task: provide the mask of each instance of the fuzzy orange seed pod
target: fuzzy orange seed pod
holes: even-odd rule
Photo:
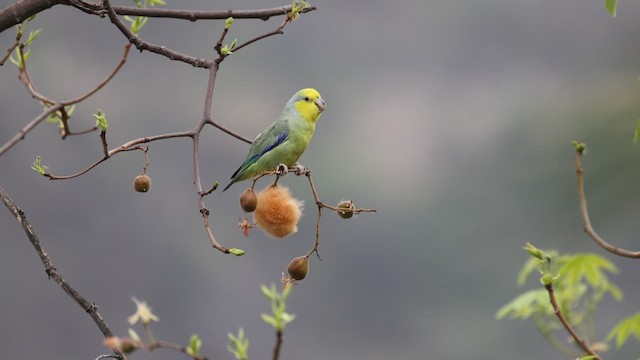
[[[254,213],[254,221],[264,232],[273,237],[278,238],[283,238],[297,231],[297,225],[302,213],[302,201],[293,198],[288,188],[283,186],[272,187],[270,186],[258,193],[258,199],[257,206]]]

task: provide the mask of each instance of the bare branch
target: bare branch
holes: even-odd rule
[[[19,32],[18,32],[15,39],[13,44],[8,48],[6,53],[0,60],[0,66],[3,66],[6,61],[11,55],[15,48],[17,48],[20,42],[21,37],[21,33]]]
[[[67,3],[67,0],[33,0],[29,1],[16,1],[15,3],[8,6],[0,11],[0,34],[7,29],[21,23],[30,17],[42,11],[50,8],[55,5]]]
[[[208,120],[204,123],[211,125],[228,134],[236,138],[249,144],[253,142],[252,140],[237,133],[212,120]]]
[[[108,0],[103,0],[103,3],[107,11],[108,16],[111,21],[125,36],[125,37],[141,51],[145,50],[162,55],[170,59],[187,63],[195,67],[208,68],[214,63],[210,60],[194,57],[174,51],[164,46],[160,46],[149,42],[144,41],[136,35],[132,33],[126,25],[119,19],[117,14],[111,6]]]
[[[544,286],[547,290],[550,298],[550,302],[553,308],[555,314],[567,331],[572,337],[575,341],[577,345],[581,348],[588,354],[594,356],[597,360],[601,360],[600,356],[593,350],[589,346],[586,341],[579,336],[565,318],[562,313],[555,297],[554,289],[552,283]]]
[[[49,115],[53,113],[62,109],[63,105],[59,103],[44,110],[43,112],[30,122],[0,148],[0,156],[1,156],[21,140],[25,138],[26,134],[29,132],[42,121],[48,118]]]
[[[60,275],[47,254],[41,242],[30,224],[27,220],[23,211],[19,208],[1,186],[0,188],[0,198],[22,227],[41,260],[48,277],[61,287],[64,292],[70,297],[85,311],[90,315],[102,333],[105,338],[113,336],[112,332],[99,313],[96,305],[88,301],[78,292]],[[116,353],[122,360],[127,358],[121,353]]]
[[[123,53],[117,65],[108,76],[91,90],[84,94],[76,98],[72,99],[62,102],[62,104],[66,106],[78,103],[86,99],[104,87],[108,82],[112,80],[125,63],[127,59],[131,46],[131,43],[129,43],[124,46]]]
[[[47,172],[43,175],[51,180],[66,180],[81,176],[94,168],[114,155],[124,151],[129,151],[136,145],[152,142],[164,139],[183,137],[194,137],[194,131],[186,131],[184,132],[176,132],[140,138],[132,140],[116,148],[109,151],[106,156],[92,164],[90,166],[79,172],[71,175],[55,175]]]
[[[283,340],[283,332],[281,331],[276,331],[276,341],[274,346],[273,355],[273,360],[278,360],[279,358],[281,348]]]
[[[582,164],[582,157],[584,148],[578,148],[575,159],[577,178],[577,187],[580,212],[583,222],[584,231],[602,248],[612,253],[623,257],[634,258],[640,258],[640,251],[631,251],[619,248],[610,244],[600,237],[591,225],[587,205],[587,201],[584,188],[584,170]]]
[[[245,18],[243,19],[260,19],[265,21],[274,16],[285,15],[291,11],[292,5],[278,7],[267,9],[243,10],[233,10],[213,11],[193,10],[150,8],[125,7],[115,6],[113,8],[116,14],[121,15],[144,16],[151,17],[182,19],[191,21],[202,20],[223,20],[232,17],[235,19]],[[316,6],[312,6],[299,12],[304,13],[316,10]]]
[[[285,15],[291,11],[291,5],[265,9],[243,10],[225,10],[219,11],[171,9],[126,7],[118,6],[112,7],[117,15],[145,16],[149,17],[164,18],[182,19],[190,21],[205,20],[219,20],[231,17],[238,19],[260,19],[265,21],[274,16]],[[57,4],[62,4],[75,7],[87,13],[103,16],[104,12],[99,5],[84,2],[81,7],[77,1],[65,0],[31,0],[29,1],[19,1],[1,10],[0,11],[0,33],[11,27],[15,26],[30,17]],[[312,6],[299,12],[304,13],[316,10],[316,7]]]

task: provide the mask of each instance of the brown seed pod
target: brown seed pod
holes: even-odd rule
[[[295,280],[303,280],[307,276],[309,268],[309,262],[307,256],[300,256],[302,257],[297,257],[292,260],[288,266],[288,272],[291,277]]]
[[[151,178],[145,174],[144,174],[137,176],[134,180],[134,189],[138,192],[146,192],[150,190],[151,184]]]
[[[340,217],[344,219],[348,219],[352,217],[353,217],[354,213],[355,206],[353,202],[349,200],[347,200],[340,202],[337,206],[337,208],[342,209],[346,209],[344,210],[338,210],[337,212]]]
[[[258,199],[253,189],[249,188],[241,194],[240,199],[240,203],[241,207],[244,211],[248,213],[252,212],[256,209],[258,201]]]

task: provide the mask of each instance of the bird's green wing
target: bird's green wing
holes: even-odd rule
[[[245,160],[241,166],[237,169],[231,177],[231,183],[224,189],[226,190],[234,183],[240,179],[245,171],[261,157],[281,144],[286,141],[289,135],[289,130],[288,121],[281,119],[273,123],[255,138],[252,144]]]

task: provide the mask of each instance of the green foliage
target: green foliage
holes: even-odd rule
[[[63,127],[62,116],[62,112],[60,111],[55,111],[48,116],[47,122],[58,125],[58,127]],[[75,112],[76,106],[74,103],[73,105],[67,106],[64,107],[67,118],[70,118],[73,114]],[[46,105],[45,108],[46,110]]]
[[[130,328],[128,329],[128,333],[130,337],[134,342],[138,343],[142,343],[142,341],[140,337],[134,329]]]
[[[202,344],[202,341],[200,337],[196,334],[192,334],[189,340],[189,344],[187,348],[187,353],[192,356],[194,357],[199,355]]]
[[[141,29],[141,28],[145,26],[148,21],[148,17],[141,16],[137,16],[133,18],[129,16],[124,16],[125,20],[127,20],[130,24],[130,29],[132,33],[137,35]],[[146,8],[148,7],[163,6],[167,4],[162,0],[131,0],[138,8]]]
[[[620,321],[612,330],[611,330],[606,339],[608,341],[614,338],[616,339],[616,345],[618,348],[622,346],[626,342],[630,335],[633,335],[636,340],[640,342],[640,312],[637,313]]]
[[[237,37],[230,45],[226,44],[220,49],[220,53],[223,55],[229,55],[233,54],[233,50],[237,44]]]
[[[32,165],[31,168],[40,174],[43,175],[46,173],[47,166],[41,165],[41,157],[38,155]]]
[[[109,125],[106,119],[106,115],[99,109],[98,109],[97,113],[93,115],[96,121],[96,128],[100,128],[102,132],[106,132],[107,129]]]
[[[274,284],[269,288],[264,285],[261,285],[261,290],[266,297],[270,300],[271,306],[272,314],[261,314],[262,320],[273,327],[278,332],[282,332],[286,325],[295,319],[295,315],[286,312],[286,301],[290,294],[292,285],[287,282],[279,293]]]
[[[633,143],[636,144],[637,144],[640,139],[640,119],[639,119],[635,130],[634,133]]]
[[[37,38],[41,32],[42,29],[38,29],[34,31],[30,31],[26,42],[22,44],[15,49],[16,59],[11,54],[10,61],[14,64],[20,69],[23,69],[26,62],[31,54],[31,50],[30,46]],[[35,18],[35,15],[22,22],[23,23],[16,26],[16,31],[19,37],[21,37],[27,29],[29,22]]]
[[[583,153],[586,149],[586,144],[582,142],[573,140],[572,143],[574,145],[576,152]]]
[[[245,254],[245,251],[241,249],[234,248],[230,248],[232,249],[229,249],[229,253],[230,253],[236,256],[241,256]]]
[[[289,14],[289,18],[292,19],[296,19],[299,15],[300,12],[308,8],[310,5],[307,1],[303,0],[297,1],[299,0],[292,0],[292,9],[290,13]]]
[[[225,24],[225,29],[229,30],[234,21],[233,17],[230,17],[226,19]]]
[[[593,333],[592,323],[594,314],[598,304],[602,301],[604,295],[609,294],[617,300],[622,300],[622,291],[609,279],[608,274],[614,274],[619,271],[614,264],[600,255],[587,253],[558,255],[557,251],[542,251],[529,244],[524,248],[532,255],[524,264],[518,275],[518,285],[522,286],[536,269],[541,275],[541,282],[546,286],[553,286],[554,292],[561,311],[565,317],[573,327],[588,332]],[[561,324],[554,315],[547,289],[539,289],[524,292],[499,309],[495,315],[496,319],[526,319],[533,318],[538,329],[550,342],[556,341],[550,334],[551,330],[561,328]],[[637,327],[640,331],[640,320]]]
[[[606,9],[609,13],[611,16],[615,18],[617,14],[617,8],[618,0],[605,0],[604,5]]]
[[[230,342],[227,346],[228,351],[232,353],[237,360],[247,360],[248,358],[247,352],[249,345],[249,340],[245,338],[244,332],[243,328],[239,328],[237,337],[231,333],[227,333]]]
[[[550,312],[551,309],[549,305],[549,295],[545,289],[533,289],[525,292],[514,299],[499,309],[495,316],[497,320],[506,318],[513,319],[527,319],[532,315],[537,313]]]

